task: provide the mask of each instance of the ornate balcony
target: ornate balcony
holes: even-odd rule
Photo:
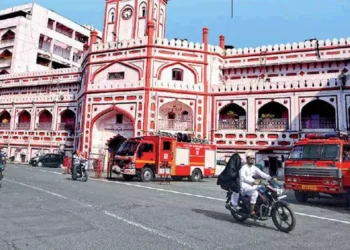
[[[0,123],[0,130],[9,130],[10,128],[10,123],[9,122],[7,123]]]
[[[17,130],[30,130],[30,123],[18,123],[17,126]]]
[[[301,123],[302,129],[335,129],[336,127],[335,119],[333,118],[319,118],[315,119],[309,118],[302,118]]]
[[[38,123],[36,128],[38,129],[36,130],[51,130],[52,126],[52,123]]]
[[[269,131],[284,130],[288,130],[289,128],[288,119],[286,118],[277,118],[269,119],[271,118],[267,118],[263,119],[259,119],[258,122],[258,130],[263,131]]]
[[[234,130],[242,130],[246,129],[246,119],[221,119],[220,121],[219,119],[218,129],[221,130],[227,130],[225,129]]]
[[[158,126],[159,130],[163,130],[180,131],[193,131],[193,121],[191,120],[170,119],[169,119],[159,119]]]

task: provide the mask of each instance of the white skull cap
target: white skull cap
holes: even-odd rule
[[[253,157],[254,159],[255,155],[254,152],[250,150],[249,149],[246,153],[246,157]]]

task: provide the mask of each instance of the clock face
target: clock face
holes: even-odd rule
[[[132,8],[128,7],[124,9],[122,13],[122,16],[124,20],[126,20],[130,19],[133,13],[133,12]]]

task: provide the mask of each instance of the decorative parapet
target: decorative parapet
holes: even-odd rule
[[[291,43],[277,45],[279,44],[277,44],[273,46],[271,45],[253,48],[248,48],[228,49],[226,50],[226,54],[227,56],[240,55],[244,55],[257,53],[274,52],[292,51],[297,52],[298,50],[309,49],[316,49],[316,40],[312,40],[314,41],[310,41],[295,43],[297,42]],[[323,40],[318,40],[318,46],[320,49],[323,48],[330,48],[330,47],[334,48],[341,47],[346,45],[350,45],[350,37],[346,39],[345,38],[337,39],[329,40],[331,39]]]
[[[240,92],[245,93],[257,91],[264,91],[268,92],[273,91],[281,91],[286,90],[290,91],[297,90],[309,89],[332,88],[342,86],[341,80],[332,78],[333,79],[315,78],[317,79],[307,79],[293,80],[273,82],[268,82],[253,80],[241,80],[219,85],[212,85],[211,90],[212,93],[233,92]]]
[[[179,40],[171,39],[173,40],[163,39],[157,38],[155,41],[155,45],[162,46],[163,46],[176,49],[176,48],[183,49],[189,49],[193,50],[204,51],[204,44],[202,43],[197,43],[189,42],[185,40]]]
[[[59,75],[68,74],[79,73],[80,75],[81,71],[80,68],[66,68],[62,69],[57,69],[46,71],[42,71],[26,73],[11,74],[5,75],[1,75],[0,77],[0,81],[11,79],[24,78],[36,77],[45,76]]]
[[[146,37],[142,37],[142,38],[133,39],[129,40],[125,40],[121,41],[104,43],[96,44],[93,45],[89,52],[91,53],[95,52],[99,52],[108,50],[112,50],[125,49],[135,47],[143,46],[147,45],[147,41]]]
[[[24,87],[33,86],[53,84],[58,84],[74,82],[81,82],[81,73],[80,68],[69,68],[67,69],[63,69],[47,71],[29,73],[21,74],[15,74],[0,76],[0,88]]]
[[[292,43],[285,44],[264,46],[255,48],[247,48],[229,49],[225,51],[227,57],[226,61],[225,68],[230,68],[235,67],[235,68],[255,66],[259,66],[264,65],[264,66],[291,63],[302,63],[333,60],[338,59],[348,59],[350,56],[350,50],[346,47],[350,47],[350,38],[346,39],[342,38],[341,39],[325,40],[318,40],[318,47],[316,40],[297,43]],[[319,54],[317,54],[317,49],[319,49]]]
[[[223,54],[224,52],[224,51],[220,46],[214,45],[208,45],[208,51],[211,53],[216,53]]]
[[[177,81],[166,81],[168,82],[157,80],[159,81],[153,81],[152,88],[156,88],[173,89],[183,91],[194,91],[201,92],[205,89],[204,88],[202,84],[198,84],[192,83],[193,84]]]
[[[89,90],[97,90],[114,89],[124,89],[137,88],[144,87],[144,85],[142,81],[136,82],[132,82],[124,81],[122,82],[115,83],[95,84],[91,84],[88,86]]]

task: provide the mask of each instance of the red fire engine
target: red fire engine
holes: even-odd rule
[[[300,140],[294,144],[290,154],[285,164],[285,187],[294,190],[296,199],[300,202],[305,202],[310,198],[320,197],[321,193],[331,195],[338,198],[343,197],[345,192],[350,188],[350,141],[348,135],[341,133],[331,133],[329,134],[306,134],[304,139]]]
[[[205,140],[192,139],[187,136],[179,134],[175,137],[167,134],[165,135],[159,135],[130,138],[121,145],[118,150],[115,157],[115,162],[116,166],[113,166],[113,172],[122,174],[125,180],[131,180],[136,176],[140,177],[143,182],[147,182],[158,176],[164,177],[171,176],[173,180],[180,180],[187,177],[190,181],[199,181],[204,177],[212,176],[215,174],[216,158],[216,145],[204,144]]]

